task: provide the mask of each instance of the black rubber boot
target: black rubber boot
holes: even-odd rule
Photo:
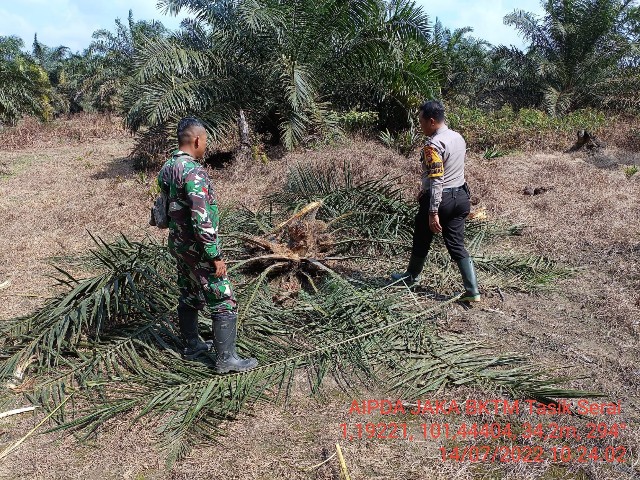
[[[469,302],[475,302],[480,301],[480,293],[478,288],[476,275],[473,263],[471,257],[467,257],[456,261],[461,274],[465,291],[464,295],[460,299],[460,301]]]
[[[392,283],[402,281],[408,286],[412,286],[419,282],[420,278],[420,274],[425,266],[426,258],[418,257],[414,255],[411,255],[407,269],[404,273],[395,273],[391,275]]]
[[[212,342],[205,342],[200,339],[198,333],[198,310],[185,304],[180,303],[177,309],[178,315],[178,322],[180,330],[186,345],[182,352],[183,357],[188,360],[192,360],[204,353],[210,350],[212,346]]]
[[[213,314],[214,347],[216,354],[215,372],[221,374],[232,372],[242,372],[250,370],[256,367],[259,364],[255,358],[250,358],[244,359],[238,356],[236,349],[237,323],[237,314],[233,312],[219,312]]]

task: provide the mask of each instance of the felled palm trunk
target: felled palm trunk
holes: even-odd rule
[[[324,259],[332,244],[331,238],[327,231],[327,225],[323,222],[316,219],[316,214],[322,206],[322,201],[316,201],[307,205],[289,219],[275,227],[271,233],[261,237],[243,235],[238,237],[255,249],[255,256],[243,261],[244,266],[249,266],[256,263],[264,265],[276,262],[285,262],[297,265],[303,263],[318,268],[318,261]]]
[[[240,108],[238,116],[238,130],[240,141],[240,145],[239,156],[246,159],[250,158],[251,154],[251,145],[249,133],[249,126],[245,116],[244,111]]]
[[[570,151],[576,151],[584,148],[589,151],[597,150],[605,147],[606,145],[598,139],[596,136],[585,130],[581,130],[577,132],[577,140],[573,147],[571,147]]]

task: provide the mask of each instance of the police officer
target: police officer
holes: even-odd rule
[[[466,145],[462,135],[446,127],[444,106],[439,102],[431,100],[423,104],[420,109],[419,120],[422,131],[428,137],[421,152],[422,174],[422,182],[419,194],[419,211],[415,218],[412,252],[407,269],[404,273],[391,274],[394,282],[402,281],[409,286],[419,281],[434,234],[442,233],[445,245],[452,259],[457,265],[461,273],[465,291],[460,301],[479,301],[480,297],[473,263],[464,245],[464,233],[465,219],[470,211],[470,193],[464,177],[464,168]]]
[[[198,334],[198,312],[207,304],[212,314],[214,339],[213,344],[216,354],[215,372],[221,373],[246,371],[257,366],[257,360],[253,358],[245,359],[239,357],[236,351],[237,303],[226,270],[220,247],[218,231],[219,211],[209,176],[197,159],[203,158],[206,148],[207,134],[202,122],[190,116],[180,121],[177,130],[179,148],[163,166],[158,176],[159,187],[169,196],[169,233],[168,244],[170,252],[176,258],[180,296],[177,310],[179,327],[186,344],[182,355],[190,360],[209,350],[210,344],[201,340]]]

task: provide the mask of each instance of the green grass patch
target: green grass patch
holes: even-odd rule
[[[575,111],[564,116],[552,116],[540,110],[528,109],[513,110],[509,105],[499,110],[489,111],[473,108],[456,106],[449,109],[447,120],[449,127],[460,132],[465,138],[469,147],[482,154],[486,158],[494,158],[502,155],[494,155],[495,152],[503,152],[516,149],[533,150],[566,150],[575,140],[576,131],[583,129],[593,133],[598,132],[613,120],[602,112],[589,109]]]
[[[624,168],[624,171],[626,178],[630,178],[634,175],[639,171],[639,169],[637,165],[632,165]]]
[[[0,180],[6,180],[19,174],[25,171],[37,158],[36,156],[32,155],[27,155],[19,157],[7,164],[0,164]]]

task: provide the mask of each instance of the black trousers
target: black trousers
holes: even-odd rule
[[[470,256],[464,245],[464,234],[465,220],[470,212],[470,198],[467,187],[452,191],[444,191],[438,211],[439,220],[441,225],[444,243],[453,261],[459,260]],[[415,218],[412,254],[421,258],[425,258],[429,251],[434,234],[429,227],[429,212],[430,192],[425,192],[420,199],[419,211]]]

